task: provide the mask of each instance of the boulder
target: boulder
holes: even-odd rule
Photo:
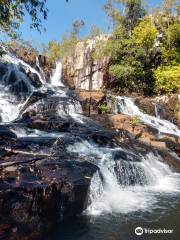
[[[31,232],[45,231],[44,226],[50,224],[56,223],[64,219],[75,216],[81,213],[86,209],[88,202],[88,196],[89,188],[92,176],[98,169],[96,166],[88,162],[83,162],[66,160],[59,158],[54,159],[43,156],[33,156],[20,154],[21,161],[8,162],[7,160],[5,166],[0,165],[0,174],[1,178],[0,185],[0,222],[6,222],[14,224],[18,229],[26,229],[26,231]]]
[[[5,146],[9,146],[13,144],[15,141],[16,143],[17,138],[16,134],[11,131],[8,127],[0,125],[0,150],[1,148],[0,153],[1,151],[0,155],[3,154],[1,153],[5,151],[3,149],[4,147]]]
[[[79,98],[80,99],[83,111],[83,113],[87,116],[89,116],[93,114],[98,113],[98,106],[101,101],[104,97],[104,93],[101,91],[87,91],[79,90],[81,91],[76,91]]]

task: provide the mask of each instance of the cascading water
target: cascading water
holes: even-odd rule
[[[61,77],[62,73],[61,75],[62,71],[62,65],[61,61],[60,61],[56,63],[56,70],[55,68],[52,76],[51,79],[51,84],[54,86],[59,86],[64,87],[64,83],[63,85]]]
[[[10,122],[18,117],[19,113],[19,109],[20,105],[15,98],[8,92],[3,90],[4,88],[4,86],[0,85],[1,92],[0,93],[0,122]]]
[[[36,65],[38,68],[41,75],[41,79],[42,77],[44,84],[46,81],[46,77],[44,72],[40,65],[38,56],[36,56]]]
[[[134,103],[133,99],[126,97],[122,97],[118,96],[115,101],[114,108],[114,112],[116,113],[120,113],[125,114],[131,116],[135,116],[139,117],[142,122],[156,129],[161,133],[172,134],[178,136],[180,136],[180,131],[177,126],[170,122],[169,121],[160,119],[156,117],[151,116],[140,111],[140,110]]]
[[[6,54],[2,56],[2,62],[0,66],[2,70],[1,70],[0,89],[1,89],[0,96],[0,111],[1,121],[4,122],[10,122],[16,119],[19,115],[21,109],[26,102],[26,99],[32,94],[35,89],[35,86],[33,86],[33,82],[31,82],[28,76],[30,74],[34,74],[38,77],[38,81],[42,84],[44,83],[44,79],[41,77],[40,73],[22,60],[9,53]]]
[[[37,74],[37,75],[39,79],[42,84],[45,83],[44,79],[42,78],[40,73],[28,64],[26,63],[22,60],[14,56],[15,55],[5,54],[7,55],[3,56],[4,61],[11,63],[18,66],[22,66],[25,70],[27,75],[30,72],[36,74]]]
[[[107,212],[111,213],[116,212],[126,213],[141,210],[146,210],[152,206],[156,201],[155,193],[168,193],[172,192],[176,193],[180,191],[177,179],[177,175],[171,171],[167,165],[160,161],[162,157],[156,156],[152,153],[147,154],[145,157],[141,156],[139,161],[129,152],[124,149],[116,148],[117,149],[101,148],[94,144],[84,141],[80,143],[76,143],[68,148],[69,153],[75,153],[82,157],[82,156],[91,157],[91,161],[99,166],[100,172],[95,174],[91,182],[90,193],[90,205],[86,213],[95,215]],[[114,151],[121,151],[130,155],[131,161],[122,159],[121,157],[114,159]]]
[[[98,124],[83,116],[82,108],[80,103],[73,92],[64,86],[61,79],[61,74],[62,66],[60,62],[56,65],[56,69],[51,78],[51,84],[45,83],[40,73],[27,64],[13,56],[6,56],[6,60],[13,65],[8,65],[9,71],[6,71],[1,79],[0,92],[0,114],[2,122],[10,122],[18,117],[22,109],[21,115],[27,112],[33,115],[32,119],[38,115],[40,119],[35,119],[35,124],[41,127],[45,124],[51,129],[28,128],[29,127],[11,123],[11,130],[16,134],[19,139],[27,139],[31,144],[31,149],[36,149],[32,143],[43,137],[48,142],[53,139],[53,149],[45,147],[45,153],[50,154],[55,151],[58,154],[62,153],[57,143],[62,141],[65,145],[62,145],[67,154],[70,159],[76,159],[79,161],[88,161],[99,167],[99,171],[92,177],[89,192],[89,205],[84,214],[99,215],[103,213],[118,213],[125,214],[138,211],[147,211],[153,209],[156,205],[159,196],[164,194],[171,195],[180,194],[179,179],[179,175],[172,172],[170,168],[163,162],[160,156],[151,152],[146,155],[137,154],[126,149],[118,147],[107,147],[106,144],[95,145],[93,137],[98,131],[104,133],[105,130],[101,128]],[[146,124],[157,129],[163,133],[170,133],[179,136],[180,132],[175,125],[167,121],[142,113],[134,103],[132,99],[124,97],[117,97],[115,104],[115,113],[121,113],[133,116],[137,116]],[[22,79],[27,87],[27,92],[23,93],[24,87],[22,90],[22,96],[17,95],[9,87],[9,82],[12,66],[17,76],[17,80]],[[72,129],[62,130],[52,130],[51,125],[59,124],[59,120],[73,126]],[[41,83],[41,87],[37,88],[32,84],[27,76],[29,72],[35,73]],[[24,74],[19,68],[23,64]],[[33,96],[36,90],[39,93]],[[56,122],[50,121],[53,117]]]

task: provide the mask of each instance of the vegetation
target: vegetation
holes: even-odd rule
[[[79,35],[80,31],[85,24],[83,20],[79,21],[77,20],[73,22],[72,26],[72,30],[68,33],[62,37],[62,41],[60,42],[55,42],[53,41],[49,42],[48,46],[45,52],[51,60],[55,61],[60,58],[63,57],[70,56],[74,56],[75,50],[75,48],[77,44],[80,39]]]
[[[89,34],[88,38],[91,39],[95,38],[101,34],[102,34],[102,32],[100,28],[95,25],[93,25],[90,30],[90,34]]]
[[[110,110],[108,106],[106,105],[108,104],[102,104],[98,106],[98,108],[100,112],[100,113],[104,114],[109,112]]]
[[[109,73],[113,80],[113,88],[120,92],[129,91],[136,91],[147,94],[158,93],[171,93],[179,91],[180,74],[179,70],[180,62],[180,34],[179,9],[176,0],[164,0],[162,7],[159,11],[155,11],[152,15],[146,12],[142,0],[109,0],[105,6],[105,10],[107,14],[111,19],[113,23],[113,30],[112,37],[110,40],[103,43],[99,42],[94,53],[94,58],[98,58],[105,56],[110,58]],[[113,3],[119,4],[119,7],[114,8]]]
[[[165,93],[169,94],[171,93],[180,92],[180,65],[178,66],[171,66],[160,68],[154,71],[155,77],[155,92],[161,93]]]
[[[12,0],[14,1],[8,0],[0,0],[0,25],[1,31],[3,31],[7,34],[14,38],[17,37],[18,32],[17,31],[22,23],[23,23],[23,19],[26,13],[30,16],[31,20],[30,28],[34,28],[38,30],[39,31],[41,31],[42,27],[42,23],[41,16],[45,19],[47,18],[47,10],[45,5],[46,1],[47,0]]]
[[[3,43],[3,45],[13,49],[16,50],[14,49],[18,49],[22,50],[20,49],[24,50],[23,49],[27,51],[32,53],[32,52],[37,54],[38,52],[38,50],[33,46],[33,42],[22,40],[24,39],[12,39],[11,41]]]
[[[132,91],[148,94],[169,94],[180,91],[180,86],[180,22],[179,18],[180,8],[177,0],[164,0],[161,8],[154,10],[150,15],[147,11],[143,0],[108,0],[104,7],[107,17],[111,19],[112,25],[112,35],[110,39],[105,41],[100,40],[96,42],[96,49],[92,54],[93,59],[108,57],[110,61],[108,68],[111,81],[111,88],[119,92]],[[19,28],[23,21],[25,14],[29,15],[31,19],[30,27],[42,32],[42,20],[47,18],[46,0],[0,0],[0,27],[1,31],[5,32],[13,38],[17,38],[19,32]],[[69,56],[74,57],[77,43],[82,40],[86,42],[87,38],[80,38],[80,32],[85,24],[83,20],[73,22],[71,31],[65,34],[60,42],[50,41],[44,52],[51,60],[55,61],[60,58]],[[88,38],[94,39],[103,32],[96,26],[92,26]],[[28,49],[36,50],[27,43],[20,43]],[[17,45],[17,42],[12,43]]]
[[[173,115],[175,119],[178,119],[178,116],[180,112],[180,103],[178,102],[177,102],[174,107],[173,111]]]
[[[140,125],[142,123],[140,119],[138,119],[140,118],[136,116],[132,118],[130,122],[130,125],[134,128],[136,126]]]

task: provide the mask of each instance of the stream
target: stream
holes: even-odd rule
[[[62,67],[61,62],[57,63],[52,75],[50,83],[46,83],[43,71],[40,67],[38,61],[36,69],[11,54],[5,55],[1,64],[1,68],[4,72],[1,71],[0,82],[0,125],[9,127],[13,133],[17,134],[18,139],[34,142],[38,139],[54,139],[65,143],[66,153],[69,158],[84,159],[98,167],[100,169],[92,176],[88,197],[88,206],[80,215],[68,220],[63,220],[61,225],[54,226],[51,232],[42,237],[42,240],[88,240],[92,239],[101,240],[124,240],[147,239],[178,240],[180,235],[179,223],[180,211],[180,175],[172,171],[169,166],[165,164],[159,155],[153,152],[148,152],[144,154],[140,152],[136,152],[124,146],[114,146],[110,144],[104,144],[95,142],[92,138],[86,138],[86,134],[93,133],[103,134],[104,130],[95,122],[84,116],[80,102],[73,91],[69,90],[61,78],[61,73]],[[141,112],[131,98],[120,96],[116,98],[115,113],[120,113],[132,116],[139,116],[142,122],[158,130],[160,134],[167,133],[180,137],[180,131],[177,126],[170,122]],[[21,119],[26,113],[35,111],[38,114],[46,112],[56,112],[56,116],[66,123],[70,121],[73,123],[71,130],[56,131],[56,130],[47,131],[43,129],[31,129],[21,123]],[[145,229],[160,229],[173,230],[173,233],[145,233]],[[52,154],[54,150],[58,155],[58,148],[54,143],[53,147],[41,149],[41,153]],[[134,229],[138,227],[142,227],[144,232],[142,235],[136,235]],[[32,97],[37,92],[44,96],[33,102]],[[35,74],[38,84],[34,79],[30,80],[30,74]]]

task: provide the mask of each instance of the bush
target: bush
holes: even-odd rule
[[[130,122],[130,125],[133,127],[140,125],[142,123],[139,117],[137,116],[135,116],[135,118],[134,116]]]
[[[135,67],[126,65],[126,66],[115,64],[116,65],[111,65],[109,68],[109,74],[116,79],[117,79],[118,91],[123,91],[127,90],[131,91],[135,90],[139,92],[143,90],[144,88],[144,81],[143,83],[144,76],[144,72],[142,68]]]
[[[110,109],[109,108],[106,104],[101,104],[103,105],[99,105],[98,108],[100,112],[100,113],[104,114],[109,112]]]
[[[169,94],[173,93],[180,92],[180,65],[176,66],[171,66],[162,68],[158,68],[158,69],[154,71],[155,83],[154,90],[156,93],[165,94]]]
[[[59,58],[66,57],[73,57],[74,53],[75,53],[75,49],[78,42],[78,39],[74,37],[68,36],[67,37],[63,37],[62,41],[60,43],[51,41],[48,46],[47,53],[48,57],[53,61],[57,61]]]

